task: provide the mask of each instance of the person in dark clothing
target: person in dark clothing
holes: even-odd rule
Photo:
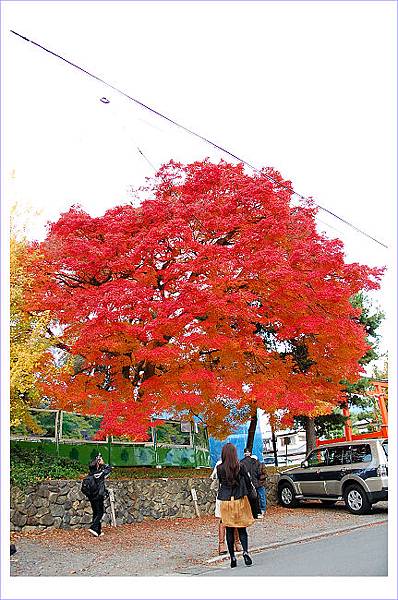
[[[267,474],[266,467],[264,463],[260,463],[260,470],[259,485],[257,489],[258,497],[259,497],[260,509],[263,517],[266,512],[266,504],[267,506],[266,497],[266,490]]]
[[[252,457],[251,450],[245,447],[244,454],[244,458],[240,461],[245,467],[247,471],[250,475],[253,483],[257,489],[258,485],[260,474],[260,465],[259,461]]]
[[[260,485],[259,481],[261,474],[260,463],[257,458],[253,457],[249,448],[244,448],[244,458],[240,461],[242,465],[244,465],[251,478],[257,491]],[[253,514],[257,520],[262,517],[259,498],[257,495],[257,498],[250,501],[252,508]]]
[[[93,513],[93,520],[89,530],[90,533],[96,537],[102,536],[101,527],[101,523],[104,512],[104,500],[108,495],[105,485],[105,479],[111,471],[111,466],[104,463],[104,462],[100,454],[89,464],[89,475],[93,475],[96,485],[96,489],[94,495],[89,499]]]
[[[240,541],[243,548],[243,558],[246,565],[248,566],[252,564],[252,560],[248,553],[248,538],[246,527],[252,524],[254,521],[248,498],[249,493],[248,489],[251,484],[249,476],[244,466],[239,463],[236,448],[233,444],[227,443],[222,447],[221,464],[217,466],[217,475],[220,484],[217,497],[220,501],[220,510],[222,522],[226,527],[226,535],[227,545],[231,561],[231,568],[237,567],[237,560],[235,556],[234,543],[234,529],[237,528]]]

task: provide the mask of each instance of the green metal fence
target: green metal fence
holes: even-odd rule
[[[52,455],[74,459],[86,465],[100,453],[106,462],[114,466],[123,467],[141,466],[164,467],[168,466],[189,467],[210,467],[209,439],[206,426],[193,422],[166,420],[159,421],[159,425],[150,429],[147,441],[132,442],[123,437],[107,437],[103,442],[94,439],[100,425],[101,417],[83,415],[62,411],[42,409],[31,409],[31,424],[11,428],[11,444],[29,448],[40,446],[46,452]]]

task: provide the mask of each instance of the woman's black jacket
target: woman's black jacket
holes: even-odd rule
[[[238,499],[249,495],[248,489],[248,485],[250,485],[250,480],[248,481],[249,477],[245,468],[241,463],[240,466],[236,485],[232,486],[227,482],[225,470],[222,464],[217,467],[217,475],[220,483],[217,498],[220,500],[230,500],[232,496],[233,498]]]
[[[105,486],[105,479],[110,473],[113,468],[109,465],[105,464],[96,469],[90,467],[89,472],[90,475],[93,475],[95,482],[96,480],[97,487],[95,497],[107,497],[109,493]]]

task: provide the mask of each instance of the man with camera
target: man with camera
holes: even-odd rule
[[[109,493],[105,486],[105,478],[110,474],[112,467],[104,463],[103,457],[99,454],[89,465],[89,474],[88,479],[92,480],[91,486],[92,490],[88,497],[93,511],[93,520],[89,530],[90,533],[96,537],[102,536],[101,527],[101,523],[104,512],[104,500],[109,494]]]

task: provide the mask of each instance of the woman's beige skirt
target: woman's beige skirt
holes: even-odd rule
[[[254,520],[248,498],[245,495],[243,498],[237,499],[231,498],[231,500],[223,500],[220,502],[221,506],[221,517],[223,525],[230,527],[246,527],[254,523]]]

